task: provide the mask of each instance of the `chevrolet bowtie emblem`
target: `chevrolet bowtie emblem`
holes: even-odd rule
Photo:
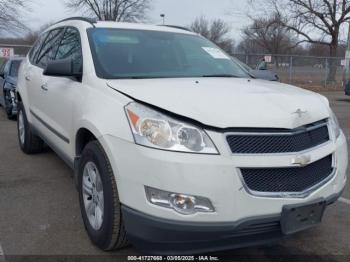
[[[301,156],[297,156],[296,158],[292,159],[292,164],[302,166],[300,167],[307,166],[309,163],[310,165],[311,160],[311,156],[307,155],[303,155]]]
[[[304,111],[301,109],[296,109],[298,110],[292,113],[293,114],[297,114],[300,118],[304,115],[302,114],[305,114],[308,112],[306,110]]]

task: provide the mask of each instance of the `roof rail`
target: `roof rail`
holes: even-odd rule
[[[180,26],[172,25],[160,25],[163,26],[173,28],[187,31],[192,32],[192,30],[188,28]]]
[[[75,20],[82,21],[86,22],[90,24],[94,27],[96,26],[94,25],[97,21],[97,20],[89,18],[83,17],[72,17],[68,18],[61,20],[54,24],[62,23],[61,22],[71,21]]]

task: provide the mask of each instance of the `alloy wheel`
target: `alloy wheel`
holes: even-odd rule
[[[90,224],[95,231],[101,229],[103,223],[104,205],[104,196],[102,180],[98,170],[96,166],[93,162],[89,162],[84,166],[82,185],[84,207]]]

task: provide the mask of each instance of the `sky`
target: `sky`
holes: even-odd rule
[[[237,41],[240,39],[241,33],[240,29],[249,24],[249,20],[246,16],[248,0],[153,0],[153,7],[149,14],[149,23],[158,24],[162,24],[162,19],[159,14],[166,14],[166,24],[178,25],[183,26],[187,26],[198,17],[203,15],[210,19],[220,18],[228,22],[232,28],[231,34]],[[39,27],[46,23],[53,22],[72,16],[80,14],[69,11],[64,7],[63,0],[35,0],[31,6],[31,10],[28,14],[28,22],[34,29]]]

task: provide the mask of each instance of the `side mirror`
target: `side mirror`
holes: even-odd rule
[[[55,60],[49,61],[43,73],[43,74],[47,76],[64,77],[80,77],[83,75],[80,73],[74,72],[74,63],[72,58],[66,58],[68,59]]]

